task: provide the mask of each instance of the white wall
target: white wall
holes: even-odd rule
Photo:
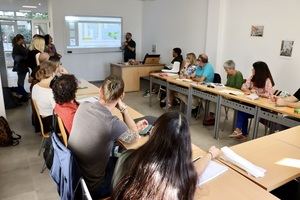
[[[254,0],[249,1],[243,0],[226,0],[226,6],[224,38],[224,46],[222,50],[223,54],[223,61],[229,59],[233,59],[236,63],[239,69],[244,73],[246,77],[250,75],[253,62],[260,60],[265,61],[269,66],[271,71],[277,88],[293,92],[300,87],[300,46],[300,28],[299,24],[300,14],[299,10],[300,6],[300,0],[274,0],[270,1]],[[283,58],[279,56],[282,39],[290,39],[295,41],[292,58]],[[263,25],[265,26],[263,38],[251,37],[250,36],[251,25]]]
[[[151,51],[152,44],[157,44],[157,53],[161,54],[161,63],[169,63],[172,58],[172,49],[175,47],[179,47],[183,50],[184,58],[186,53],[193,52],[198,56],[199,54],[204,52],[205,48],[207,13],[207,0],[158,0],[154,1],[145,1],[143,7],[143,25],[142,50],[143,54]]]
[[[122,61],[123,57],[121,52],[107,53],[79,54],[66,54],[65,51],[64,30],[65,26],[64,21],[64,16],[68,15],[95,16],[119,16],[123,17],[123,32],[130,32],[133,34],[133,38],[137,44],[137,58],[140,59],[142,36],[142,1],[136,0],[84,0],[86,1],[78,0],[50,0],[49,9],[51,9],[52,20],[55,44],[58,50],[63,56],[62,62],[70,72],[75,74],[79,78],[83,78],[90,81],[97,80],[102,80],[111,73],[109,64],[113,62],[118,62]]]
[[[6,119],[6,115],[4,103],[3,92],[2,85],[1,76],[1,72],[0,74],[0,116],[4,116]]]

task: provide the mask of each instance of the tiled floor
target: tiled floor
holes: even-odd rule
[[[42,158],[37,155],[41,139],[41,137],[33,131],[31,124],[30,106],[27,104],[18,108],[7,111],[8,120],[12,129],[17,133],[22,135],[22,139],[19,145],[14,147],[0,148],[0,200],[21,200],[25,199],[36,200],[54,200],[59,198],[56,191],[56,188],[47,171],[40,175],[40,171],[42,164]],[[201,120],[193,121],[191,123],[191,128],[192,142],[197,145],[206,150],[212,145],[220,147],[227,145],[231,146],[238,142],[227,137],[230,132],[231,126],[231,119],[226,124],[225,131],[220,134],[221,136],[219,140],[215,140],[212,136],[213,131],[213,127],[208,128],[203,126]],[[136,93],[130,93],[126,94],[125,100],[128,105],[145,115],[160,116],[163,112],[157,103],[150,109],[148,105],[148,98],[142,97],[142,92],[138,92]]]

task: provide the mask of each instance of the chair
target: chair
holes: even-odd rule
[[[37,105],[35,100],[32,100],[32,102],[36,111],[38,119],[40,126],[40,130],[42,135],[42,139],[40,147],[38,153],[38,155],[39,157],[42,150],[43,149],[45,144],[45,140],[50,137],[50,133],[49,132],[47,133],[44,132],[44,128],[41,116]]]
[[[171,73],[179,73],[180,69],[180,62],[176,61],[175,61],[172,66],[172,69],[168,70],[169,69],[162,69],[162,72]]]
[[[67,147],[68,136],[65,129],[64,125],[61,118],[60,117],[56,115],[58,124],[60,131],[60,132],[64,145]]]

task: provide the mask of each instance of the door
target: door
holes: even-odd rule
[[[50,30],[50,24],[48,20],[32,20],[32,35],[38,34],[41,35],[45,35],[50,33],[49,28]]]

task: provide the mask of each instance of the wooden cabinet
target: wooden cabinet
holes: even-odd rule
[[[133,65],[115,64],[111,64],[111,75],[121,76],[123,80],[125,85],[125,92],[129,92],[140,91],[140,78],[142,77],[149,76],[150,72],[158,71],[162,69],[164,65],[163,64],[157,65]]]

